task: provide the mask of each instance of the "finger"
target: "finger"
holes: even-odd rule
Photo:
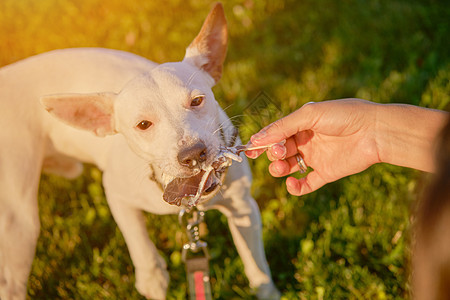
[[[291,168],[289,165],[289,163],[283,160],[276,160],[269,165],[269,172],[272,176],[277,177],[282,177],[291,174],[290,172]]]
[[[286,183],[287,189],[289,193],[293,195],[298,196],[304,195],[315,191],[325,185],[327,182],[320,177],[315,171],[309,173],[306,177],[299,179],[292,177],[287,178]]]
[[[287,149],[286,149],[285,145],[280,144],[276,144],[268,148],[266,153],[268,158],[272,161],[277,160],[281,160],[285,158],[287,153]]]
[[[287,157],[292,156],[298,153],[297,146],[294,138],[290,138],[286,140],[286,142],[283,148],[281,147],[284,145],[277,144],[273,146],[268,149],[267,154],[268,158],[272,161],[285,159]]]
[[[256,150],[252,150],[246,151],[244,152],[247,157],[252,159],[256,159],[258,157],[267,150],[265,149],[258,149]]]
[[[284,159],[286,155],[286,149],[283,145],[287,142],[284,140],[279,143],[273,144],[270,148],[273,149],[272,153],[275,153],[276,157],[275,158],[271,158],[270,154],[268,154],[269,159],[273,160],[280,159]],[[264,148],[262,149],[250,150],[244,152],[250,158],[256,158],[267,150],[268,148]],[[249,149],[250,148],[255,145],[252,145],[250,141],[247,145]]]
[[[276,160],[272,162],[269,166],[269,171],[273,177],[281,177],[297,172],[300,168],[297,162],[297,160],[295,156],[291,156],[283,160]],[[305,162],[308,167],[308,162],[304,159]]]
[[[255,159],[261,155],[263,153],[264,153],[266,149],[255,149],[257,150],[252,150],[244,151],[244,154],[249,158]],[[250,140],[245,146],[247,147],[245,148],[249,148],[253,146]]]
[[[314,106],[308,102],[308,105],[304,105],[299,109],[288,115],[270,124],[257,133],[251,137],[252,144],[257,145],[261,145],[279,142],[290,137],[296,133],[300,131],[309,129],[314,123],[312,118],[316,117],[315,115],[307,112],[309,107]]]

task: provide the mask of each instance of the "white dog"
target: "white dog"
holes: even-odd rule
[[[185,195],[195,194],[202,176],[219,155],[219,147],[233,142],[234,128],[215,100],[211,88],[220,78],[227,45],[227,26],[222,6],[217,3],[208,16],[199,34],[188,48],[184,61],[159,65],[130,53],[103,49],[72,49],[53,51],[27,59],[0,69],[0,188],[0,296],[2,300],[25,299],[27,278],[29,274],[40,228],[37,203],[38,183],[42,170],[72,178],[79,175],[82,168],[81,162],[95,163],[103,172],[104,188],[111,211],[126,240],[136,273],[136,287],[141,294],[152,299],[164,299],[169,279],[165,263],[148,237],[141,210],[157,214],[176,214],[180,208],[169,203],[180,203]],[[200,191],[199,206],[203,209],[217,208],[227,216],[231,232],[251,286],[257,290],[258,297],[264,299],[276,299],[280,296],[272,281],[263,248],[259,210],[250,193],[251,174],[247,162],[232,164],[227,173],[217,170]],[[147,169],[145,177],[137,177],[136,170]]]

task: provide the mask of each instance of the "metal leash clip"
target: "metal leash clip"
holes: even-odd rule
[[[186,229],[187,236],[189,241],[183,245],[182,254],[182,258],[185,262],[189,251],[196,254],[202,251],[205,257],[209,258],[209,254],[207,248],[207,242],[200,240],[199,225],[204,222],[204,218],[205,212],[198,210],[195,206],[191,209],[182,209],[179,213],[178,219],[181,226]]]

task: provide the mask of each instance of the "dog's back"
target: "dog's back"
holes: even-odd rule
[[[132,78],[153,68],[156,64],[139,56],[116,50],[97,48],[73,48],[69,49],[56,50],[31,57],[4,67],[0,69],[0,106],[13,111],[21,108],[19,103],[11,104],[11,98],[25,105],[33,105],[40,108],[39,97],[43,95],[72,92],[77,93],[105,91],[113,91],[118,92]]]

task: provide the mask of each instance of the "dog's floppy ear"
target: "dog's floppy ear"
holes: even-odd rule
[[[65,123],[74,127],[90,131],[101,137],[107,135],[116,134],[113,115],[114,107],[114,100],[117,94],[111,93],[95,93],[93,94],[67,94],[43,96],[40,100],[48,112]]]
[[[203,70],[209,73],[216,83],[220,79],[222,72],[222,66],[225,59],[227,47],[227,23],[226,21],[223,7],[221,3],[216,3],[207,17],[199,33],[187,49],[185,57],[183,61],[190,63]]]

